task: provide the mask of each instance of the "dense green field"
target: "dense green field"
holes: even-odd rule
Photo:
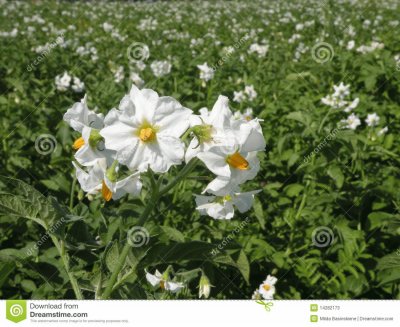
[[[1,137],[0,176],[0,298],[60,299],[64,298],[191,299],[208,297],[218,299],[271,299],[400,299],[400,140],[399,136],[400,100],[400,3],[396,0],[256,1],[172,1],[148,3],[97,2],[77,3],[46,1],[0,2],[0,133]],[[63,121],[64,113],[86,95],[88,108],[105,115],[113,108],[121,108],[120,101],[131,89],[132,83],[140,89],[152,89],[161,96],[170,96],[197,115],[204,106],[211,110],[221,94],[227,97],[236,122],[260,124],[266,145],[257,155],[260,162],[259,174],[241,185],[243,192],[259,190],[249,211],[215,219],[196,210],[196,198],[215,177],[201,160],[196,161],[196,168],[190,172],[186,163],[174,164],[166,173],[141,172],[142,189],[139,195],[126,195],[118,200],[105,201],[108,192],[87,195],[79,184],[72,163],[80,134]],[[138,134],[141,140],[153,139],[156,129],[148,128]],[[181,138],[187,147],[195,132],[190,130]],[[187,174],[169,189],[165,189],[183,170]],[[126,176],[134,171],[122,163],[119,172]],[[218,199],[224,206],[231,201],[230,194]],[[237,169],[248,163],[240,157]],[[165,275],[150,277],[157,269]],[[276,277],[265,282],[267,275]]]

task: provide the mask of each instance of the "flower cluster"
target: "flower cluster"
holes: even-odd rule
[[[350,93],[350,85],[346,85],[342,82],[338,85],[333,85],[334,93],[331,94],[321,99],[322,103],[331,107],[334,109],[343,109],[344,112],[350,112],[358,106],[359,102],[359,98],[352,100],[348,100]]]
[[[199,159],[216,176],[207,186],[203,192],[209,195],[196,195],[197,208],[201,214],[207,214],[216,219],[232,219],[234,212],[234,206],[242,213],[251,208],[254,195],[260,191],[254,191],[241,193],[240,186],[245,182],[255,177],[260,167],[256,152],[265,150],[265,143],[259,119],[235,117],[229,107],[227,97],[221,95],[210,112],[206,108],[200,109],[200,115],[194,115],[191,109],[183,107],[175,98],[164,96],[160,97],[155,91],[148,89],[139,89],[133,85],[129,94],[123,97],[118,107],[111,109],[105,117],[88,108],[86,98],[75,104],[65,113],[64,120],[81,135],[74,141],[76,176],[83,190],[91,195],[101,193],[105,201],[116,200],[127,194],[138,196],[142,187],[141,174],[151,171],[160,174],[168,172],[171,167],[185,162],[193,167]],[[187,148],[182,137],[185,134],[194,136]]]
[[[84,83],[78,78],[79,77],[69,75],[66,71],[63,75],[57,75],[55,78],[55,82],[57,90],[64,92],[71,88],[74,92],[79,93],[84,91],[85,87]]]
[[[321,102],[335,109],[343,109],[344,112],[349,113],[357,107],[359,103],[359,98],[355,98],[354,100],[349,100],[350,94],[350,85],[346,85],[342,82],[338,85],[333,85],[334,93],[331,94],[321,99]],[[347,118],[340,121],[340,127],[354,130],[361,125],[361,120],[356,114],[352,112]],[[368,127],[374,128],[378,125],[380,121],[380,117],[376,113],[369,114],[365,120]],[[376,133],[370,134],[372,139],[376,138],[375,134],[378,136],[384,135],[389,129],[386,127],[379,129]]]

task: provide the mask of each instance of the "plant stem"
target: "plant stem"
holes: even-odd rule
[[[159,183],[155,185],[151,196],[144,210],[139,218],[138,222],[138,226],[143,226],[145,222],[148,218],[155,206],[155,202],[157,201],[159,197],[165,194],[175,186],[183,179],[194,169],[198,162],[198,158],[194,158],[180,171],[173,181],[168,184],[161,190],[159,190],[159,185],[163,179],[159,179]],[[127,242],[124,246],[115,268],[113,271],[109,281],[103,294],[102,299],[106,299],[109,298],[116,284],[118,276],[124,265],[130,249],[131,245]]]
[[[113,287],[116,281],[119,274],[125,263],[128,254],[131,247],[129,243],[127,242],[124,247],[122,251],[117,264],[114,270],[113,271],[109,281],[108,282],[107,286],[103,294],[102,299],[108,299],[112,293]]]
[[[178,174],[173,181],[172,181],[162,189],[160,190],[159,195],[160,196],[164,195],[165,194],[191,173],[197,164],[198,162],[198,158],[194,158],[190,160],[190,161]]]
[[[72,183],[71,188],[70,195],[69,208],[72,209],[73,207],[74,191],[77,179],[76,176],[75,176]]]
[[[102,299],[106,299],[110,297],[116,283],[118,276],[124,265],[127,257],[129,253],[131,246],[128,241],[124,246],[115,268],[113,271],[109,281],[108,282],[105,290],[103,294]],[[158,189],[158,184],[153,191],[152,195],[147,205],[141,215],[139,219],[138,226],[142,226],[150,214],[154,207],[154,203],[157,199],[159,194]]]
[[[82,295],[80,287],[77,281],[70,270],[69,260],[68,255],[65,251],[65,248],[64,241],[58,241],[58,240],[55,236],[51,235],[51,238],[56,247],[57,248],[63,262],[66,271],[75,294],[76,298],[79,300],[83,299],[83,295]]]

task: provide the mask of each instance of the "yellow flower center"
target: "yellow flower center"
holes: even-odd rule
[[[79,138],[75,140],[72,146],[74,150],[78,150],[79,149],[83,146],[84,146],[85,142],[83,138],[84,137],[79,137]]]
[[[162,280],[160,282],[160,288],[164,290],[165,288],[165,282],[166,281]]]
[[[229,165],[234,168],[241,170],[246,170],[249,168],[249,164],[247,160],[238,152],[236,152],[232,155],[229,155],[226,160]]]
[[[265,291],[269,291],[271,288],[272,287],[268,284],[265,284],[262,286]]]
[[[111,200],[112,196],[112,192],[111,191],[107,186],[104,180],[102,182],[102,191],[101,189],[102,197],[103,197],[106,202],[107,200],[107,202]]]
[[[155,140],[156,136],[156,131],[151,127],[143,127],[145,128],[141,128],[139,132],[139,137],[141,141],[146,142],[151,142]]]

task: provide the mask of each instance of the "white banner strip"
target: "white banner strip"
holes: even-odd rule
[[[1,300],[0,326],[27,326],[101,326],[105,325],[116,326],[144,326],[181,327],[227,326],[231,327],[256,326],[279,326],[283,324],[296,327],[327,326],[352,327],[356,326],[385,327],[400,327],[400,301],[390,300],[362,300],[348,301],[342,300],[263,301],[257,302],[253,300],[201,301],[146,301],[126,300],[94,301],[59,300],[55,301],[39,300]]]

